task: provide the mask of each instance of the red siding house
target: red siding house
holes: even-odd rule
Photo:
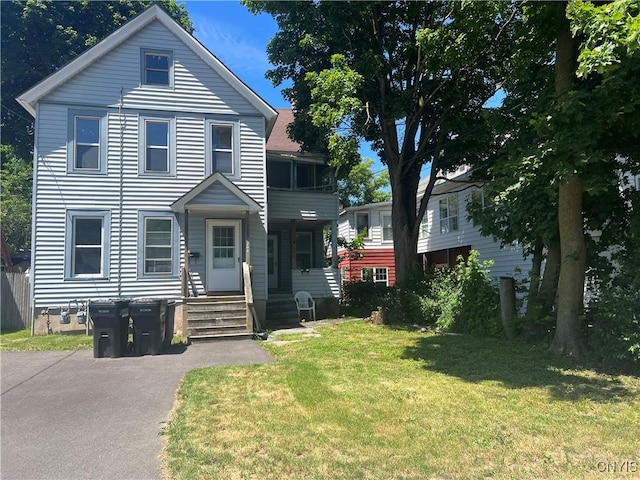
[[[346,208],[340,212],[338,231],[338,236],[349,242],[354,240],[360,231],[366,231],[363,248],[351,251],[343,247],[338,248],[338,266],[341,271],[342,281],[370,281],[391,286],[395,285],[395,265],[393,245],[393,234],[391,226],[391,201]]]

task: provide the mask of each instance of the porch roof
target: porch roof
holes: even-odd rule
[[[254,213],[262,210],[262,207],[252,198],[241,189],[226,178],[223,174],[216,172],[205,179],[179,198],[171,205],[171,209],[176,212],[184,212],[184,209],[205,211],[210,210],[229,212],[245,212]]]

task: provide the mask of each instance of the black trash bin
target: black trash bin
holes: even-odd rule
[[[98,300],[89,302],[89,314],[93,323],[93,338],[94,358],[110,357],[112,358],[121,357],[127,353],[127,348],[129,328],[129,300],[121,299],[111,299],[109,300]]]
[[[133,299],[129,305],[129,310],[133,323],[133,344],[134,354],[138,356],[148,354],[156,355],[162,352],[165,330],[167,303],[167,299]]]
[[[176,301],[167,301],[167,305],[165,321],[165,328],[163,346],[166,349],[170,347],[172,342],[174,332],[175,324],[175,315]]]

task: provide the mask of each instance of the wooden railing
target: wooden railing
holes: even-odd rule
[[[252,282],[252,267],[247,262],[243,262],[243,272],[244,288],[247,311],[247,327],[248,331],[254,331],[254,324],[258,330],[261,328],[254,304]]]

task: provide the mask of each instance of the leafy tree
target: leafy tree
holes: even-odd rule
[[[517,21],[515,4],[503,2],[287,2],[245,1],[251,11],[269,13],[277,20],[280,30],[268,45],[268,56],[275,68],[267,74],[276,85],[290,79],[293,86],[284,90],[285,96],[297,107],[292,135],[308,149],[325,148],[334,166],[353,167],[358,139],[369,140],[388,169],[393,201],[392,213],[396,274],[400,283],[407,277],[415,262],[420,222],[438,175],[473,160],[481,153],[477,145],[487,143],[483,107],[499,88],[506,74],[504,70],[511,46],[512,24]],[[424,197],[417,203],[418,185],[424,165],[430,166],[430,178]]]
[[[22,93],[60,68],[151,5],[157,3],[163,8],[189,32],[194,30],[184,6],[173,0],[157,1],[55,1],[29,0],[23,1],[2,2],[0,10],[1,36],[0,58],[1,78],[1,109],[2,147],[0,153],[2,172],[2,225],[9,246],[14,250],[30,246],[33,130],[33,120],[14,99]]]
[[[31,206],[32,184],[32,167],[31,163],[16,156],[8,146],[1,146],[3,153],[7,159],[0,173],[2,190],[0,196],[1,201],[0,222],[10,252],[15,253],[22,248],[28,248],[30,244],[30,232]]]
[[[339,200],[342,207],[354,206],[387,201],[391,198],[390,192],[386,189],[389,185],[388,171],[381,172],[378,176],[373,172],[372,167],[374,163],[372,159],[363,159],[360,163],[354,166],[349,172],[345,178],[339,180]]]
[[[583,350],[579,316],[582,310],[587,246],[601,250],[620,240],[628,222],[628,204],[620,194],[619,171],[637,171],[638,120],[638,62],[629,56],[637,54],[637,3],[625,0],[596,7],[589,3],[573,2],[568,5],[561,3],[534,3],[523,8],[523,30],[516,35],[513,75],[506,80],[504,88],[507,94],[497,127],[502,142],[501,153],[485,170],[485,178],[492,180],[493,192],[500,201],[494,212],[482,212],[478,217],[484,229],[508,241],[519,239],[536,251],[540,241],[548,247],[549,257],[555,250],[552,232],[560,232],[561,263],[555,337],[551,347],[554,352],[580,356]],[[585,229],[602,231],[600,242],[585,242]],[[589,59],[592,63],[591,70],[585,70],[578,59]],[[485,225],[491,218],[499,220],[494,226]]]

